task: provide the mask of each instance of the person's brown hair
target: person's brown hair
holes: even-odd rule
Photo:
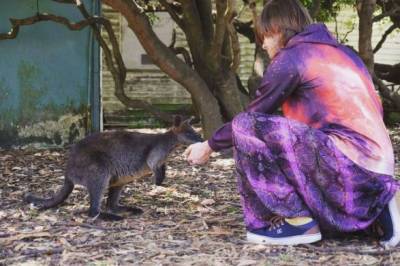
[[[262,44],[265,36],[269,36],[272,34],[281,33],[283,38],[282,41],[284,46],[291,37],[300,32],[303,31],[306,26],[312,23],[312,19],[307,10],[298,0],[269,0],[264,6],[261,15],[256,20],[255,31],[256,39],[259,44]]]

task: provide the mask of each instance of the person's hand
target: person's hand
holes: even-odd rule
[[[191,145],[187,148],[183,154],[186,158],[187,161],[192,165],[196,164],[198,165],[206,163],[209,159],[210,156],[213,151],[210,147],[207,141],[203,141],[205,142],[199,142]]]

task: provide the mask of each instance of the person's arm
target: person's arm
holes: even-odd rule
[[[256,92],[256,97],[247,107],[245,111],[248,112],[259,112],[268,114],[274,112],[300,84],[300,75],[296,66],[290,58],[290,53],[282,52],[272,62],[264,73],[261,83]],[[208,145],[213,151],[217,151],[232,147],[232,125],[230,121],[214,132],[213,136],[208,141]]]

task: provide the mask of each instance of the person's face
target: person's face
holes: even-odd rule
[[[267,51],[268,54],[270,58],[273,58],[278,52],[282,47],[281,44],[281,34],[273,34],[269,36],[265,36],[264,39],[262,46],[262,49],[266,51]]]

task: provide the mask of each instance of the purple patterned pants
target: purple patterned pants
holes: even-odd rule
[[[238,185],[247,229],[256,229],[268,226],[270,217],[277,215],[288,218],[303,216],[308,216],[317,219],[322,230],[348,232],[364,229],[372,223],[392,197],[397,189],[397,183],[392,176],[372,172],[357,165],[340,152],[325,133],[301,123],[279,116],[256,113],[240,113],[233,121],[232,127],[233,131],[234,154],[238,176]]]

